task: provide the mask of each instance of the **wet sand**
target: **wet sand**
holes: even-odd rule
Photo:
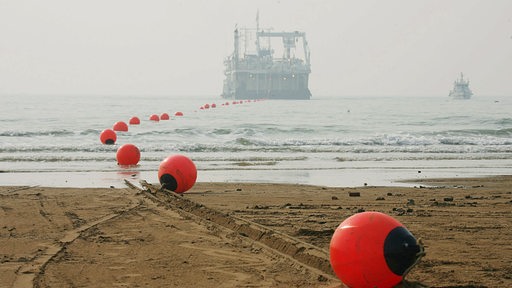
[[[182,196],[152,193],[139,187],[103,188],[0,187],[0,287],[283,287],[344,287],[333,274],[328,264],[328,246],[334,229],[346,218],[361,211],[378,211],[393,216],[407,227],[425,245],[426,255],[406,278],[407,282],[426,287],[512,287],[512,176],[468,179],[429,179],[414,187],[375,187],[335,188],[300,185],[233,183],[198,183]],[[360,196],[352,197],[353,192],[359,192]]]

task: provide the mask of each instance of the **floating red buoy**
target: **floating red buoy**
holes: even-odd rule
[[[140,152],[138,148],[134,145],[132,144],[125,144],[118,148],[116,155],[116,160],[117,158],[118,165],[137,165],[140,159]]]
[[[179,112],[175,112],[175,116],[183,116],[184,114],[182,112],[178,111]]]
[[[216,104],[214,102],[212,105],[211,103],[211,108],[216,108]]]
[[[129,123],[131,125],[139,125],[140,123],[140,119],[138,117],[134,116],[135,117],[130,118]]]
[[[335,231],[330,241],[330,263],[337,277],[348,287],[368,287],[391,288],[402,282],[404,274],[417,260],[423,250],[421,246],[414,237],[401,223],[390,216],[377,212],[364,212],[353,215],[342,222]]]
[[[210,105],[209,104],[205,104],[203,107],[206,109],[209,109],[210,107]]]
[[[154,114],[152,114],[149,119],[151,121],[159,122],[158,121],[160,120],[158,115]]]
[[[164,188],[173,191],[177,193],[182,193],[187,191],[192,188],[196,181],[197,177],[197,170],[195,165],[190,159],[185,156],[177,154],[179,155],[173,155],[168,157],[162,161],[159,167],[158,173],[158,177],[160,182]]]
[[[162,113],[160,116],[160,120],[169,120],[170,117],[169,116],[167,113]]]
[[[117,139],[117,136],[115,132],[111,129],[104,129],[100,134],[100,141],[104,144],[106,144],[111,145],[115,143]]]
[[[128,125],[123,121],[120,121],[116,122],[113,126],[113,130],[116,131],[128,131]]]

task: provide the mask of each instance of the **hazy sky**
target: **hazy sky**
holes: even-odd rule
[[[260,10],[260,27],[272,27],[275,31],[298,30],[306,32],[311,52],[310,88],[314,96],[402,95],[407,96],[446,96],[461,71],[469,78],[475,96],[512,96],[512,0],[283,0],[279,1],[201,0],[0,0],[0,95],[23,94],[99,94],[204,95],[219,96],[222,90],[223,72],[223,61],[233,50],[233,31],[235,26],[254,27],[256,11]]]

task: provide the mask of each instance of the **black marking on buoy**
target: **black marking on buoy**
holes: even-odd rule
[[[105,142],[105,144],[112,145],[116,142],[112,139],[107,139]]]
[[[384,243],[384,254],[386,262],[392,272],[398,275],[403,275],[416,261],[419,253],[421,249],[413,235],[404,227],[398,226],[389,232]]]
[[[172,191],[176,191],[178,185],[176,180],[172,175],[168,174],[164,174],[159,178],[161,185],[162,183],[162,188],[164,188]]]

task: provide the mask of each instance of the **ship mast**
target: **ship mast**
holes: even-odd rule
[[[258,35],[259,29],[259,9],[257,10],[256,19],[256,35]],[[256,37],[256,43],[257,55],[260,55],[260,44],[259,37]]]
[[[235,26],[234,35],[234,50],[233,61],[236,63],[234,64],[238,63],[239,57],[239,33],[238,28],[239,27]]]

